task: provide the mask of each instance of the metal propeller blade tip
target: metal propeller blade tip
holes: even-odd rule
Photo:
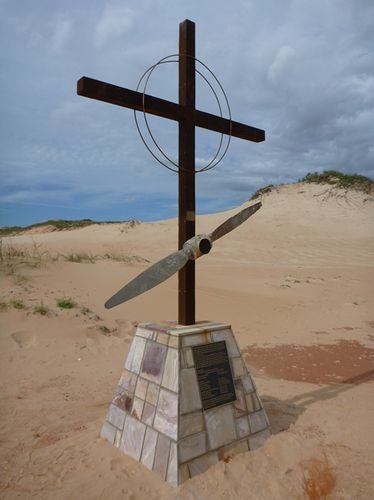
[[[127,301],[153,288],[168,279],[182,268],[186,264],[190,257],[184,248],[183,249],[179,251],[169,255],[160,261],[154,264],[139,275],[127,284],[116,293],[105,303],[105,307],[108,309]]]
[[[235,229],[261,208],[262,204],[261,201],[257,203],[244,209],[238,213],[228,219],[214,230],[210,235],[211,240],[215,241]]]

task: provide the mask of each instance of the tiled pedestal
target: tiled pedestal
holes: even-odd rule
[[[138,327],[100,435],[125,453],[155,472],[164,480],[175,486],[206,470],[212,465],[235,454],[253,450],[261,446],[270,434],[269,423],[252,379],[243,360],[230,325],[205,322],[190,326],[166,325],[142,323]],[[194,362],[193,346],[225,341],[237,400],[204,410]]]

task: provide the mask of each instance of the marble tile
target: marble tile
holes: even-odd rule
[[[142,360],[144,351],[146,344],[146,339],[139,337],[135,337],[132,343],[127,359],[125,363],[125,368],[130,371],[135,372],[133,373],[139,374]]]
[[[167,388],[177,393],[179,389],[179,352],[175,349],[169,348],[167,354],[165,364],[164,372],[162,380],[162,385]]]
[[[196,373],[195,368],[189,368],[185,369],[181,369],[180,373],[181,375],[181,391],[180,398],[181,412],[182,414],[189,413],[202,408]]]
[[[212,332],[212,336],[214,341],[220,341],[225,340],[229,358],[241,356],[236,342],[231,330],[219,330],[221,331]]]
[[[166,333],[162,332],[158,332],[157,335],[157,342],[161,344],[168,345],[169,335]]]
[[[158,437],[155,455],[154,463],[153,467],[153,471],[160,475],[162,479],[165,479],[168,464],[170,445],[170,440],[162,434],[159,434]]]
[[[182,485],[181,484],[191,478],[190,477],[188,466],[187,464],[184,464],[179,466],[178,477],[178,485]]]
[[[140,377],[139,377],[137,381],[135,392],[135,396],[141,399],[145,400],[148,386],[148,382]]]
[[[153,331],[140,327],[138,327],[135,335],[138,336],[142,337],[146,339],[152,339],[153,337]]]
[[[114,446],[116,446],[118,449],[120,446],[120,445],[122,434],[122,430],[117,430],[116,433],[115,437]]]
[[[246,403],[244,391],[241,380],[240,379],[236,379],[235,381],[234,379],[234,384],[236,396],[237,399],[233,402],[234,412],[234,416],[236,417],[240,417],[245,415],[248,413]]]
[[[156,407],[146,402],[145,401],[142,418],[141,420],[146,424],[152,426],[153,424],[156,408]]]
[[[144,401],[136,397],[135,396],[133,403],[131,411],[131,416],[136,419],[139,420],[140,420],[143,412]]]
[[[120,387],[124,390],[133,395],[134,393],[137,380],[137,376],[134,374],[126,370],[124,370],[121,375],[118,385]],[[120,391],[118,392],[122,392],[124,391]]]
[[[141,458],[141,463],[151,470],[153,469],[153,465],[156,448],[157,439],[158,433],[151,428],[147,427],[144,442]]]
[[[172,329],[176,332],[182,337],[188,336],[193,334],[197,334],[202,332],[202,328],[194,326],[189,326],[179,325]]]
[[[256,411],[260,409],[261,407],[260,402],[257,396],[256,392],[249,393],[251,394],[246,395],[246,400],[248,411],[249,412],[251,413]]]
[[[170,335],[169,338],[169,344],[168,342],[169,347],[178,348],[179,348],[179,337],[175,335]]]
[[[179,463],[182,463],[197,457],[203,454],[207,451],[206,436],[206,432],[202,432],[197,434],[192,435],[180,440],[179,445],[178,455]]]
[[[245,393],[247,393],[247,394],[254,391],[255,389],[254,385],[250,376],[249,375],[245,375],[245,376],[241,378]]]
[[[123,429],[126,413],[121,409],[117,406],[111,404],[109,408],[108,414],[107,417],[108,422],[115,426],[116,427],[121,430]]]
[[[127,391],[123,390],[123,391],[116,394],[113,398],[112,403],[117,406],[123,410],[127,412],[130,412],[132,407],[133,400],[133,396],[129,395]]]
[[[127,454],[139,462],[141,451],[142,451],[143,443],[146,427],[144,424],[135,419],[130,416],[127,416],[125,423],[123,432],[121,440],[120,449]]]
[[[176,441],[177,438],[178,412],[178,395],[165,390],[161,388],[154,422],[154,428],[165,434]]]
[[[267,439],[271,436],[271,432],[267,429],[264,431],[256,434],[250,437],[248,441],[249,441],[249,446],[251,451],[253,451],[263,446],[263,445]]]
[[[163,371],[164,363],[166,355],[167,347],[161,344],[156,343],[152,342],[148,342],[146,346],[143,361],[141,375],[142,377],[154,382],[160,383]]]
[[[143,323],[139,326],[143,326],[157,334],[157,332],[163,332],[167,333],[170,328],[170,326],[165,324],[153,323],[147,323],[145,324]]]
[[[215,331],[226,330],[230,330],[231,332],[231,325],[222,323],[212,322],[205,322],[204,327],[204,329],[212,332]]]
[[[235,440],[236,438],[236,432],[232,404],[228,405],[224,405],[208,410],[204,414],[206,427],[209,439],[210,449],[215,449],[225,445]]]
[[[102,427],[100,436],[105,439],[109,441],[112,445],[114,443],[117,430],[117,428],[111,424],[109,422],[105,421],[103,427]]]
[[[200,333],[202,334],[192,335],[187,335],[183,337],[182,343],[184,347],[198,345],[204,344],[209,342],[210,341],[210,337],[208,333],[206,334]]]
[[[193,477],[206,471],[212,466],[216,464],[219,461],[217,452],[210,452],[189,462],[188,465],[191,477]]]
[[[250,433],[248,417],[244,416],[235,420],[237,435],[240,438],[242,438],[249,435]]]
[[[195,412],[197,413],[192,413],[180,416],[179,429],[179,438],[182,438],[186,436],[200,432],[204,429],[204,421],[202,412]]]
[[[155,406],[157,405],[158,398],[160,389],[158,385],[151,383],[149,383],[146,396],[146,401],[151,404]]]
[[[171,441],[170,448],[169,460],[166,479],[168,483],[172,484],[173,486],[177,486],[178,484],[178,473],[177,452],[177,444],[172,442]]]
[[[188,368],[189,367],[194,367],[194,360],[191,346],[183,349],[183,353],[184,367]]]
[[[233,375],[234,380],[235,379],[241,377],[243,377],[246,373],[246,371],[244,363],[241,357],[236,357],[238,358],[231,358],[231,363]]]
[[[250,429],[252,434],[256,433],[266,428],[268,425],[264,410],[262,410],[255,413],[253,413],[249,415],[249,419]]]

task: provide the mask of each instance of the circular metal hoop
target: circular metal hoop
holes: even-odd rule
[[[178,164],[165,154],[157,142],[150,128],[145,109],[145,99],[147,86],[150,78],[155,68],[162,64],[173,63],[179,62],[179,54],[173,54],[163,58],[155,64],[150,67],[144,72],[139,81],[136,90],[138,91],[144,80],[144,85],[142,93],[143,113],[143,118],[149,135],[153,143],[162,156],[173,166],[168,165],[155,154],[147,143],[141,130],[135,110],[134,111],[134,117],[137,129],[142,141],[149,152],[157,161],[168,169],[177,173],[181,170]],[[192,58],[197,62],[203,66],[210,74],[214,79],[223,95],[225,100],[229,116],[230,126],[230,131],[227,143],[222,153],[221,152],[223,141],[223,133],[221,133],[219,146],[212,160],[206,165],[200,169],[193,171],[196,173],[203,172],[212,169],[220,163],[226,154],[231,141],[231,132],[232,126],[231,111],[227,96],[221,84],[215,75],[203,62],[196,58]],[[214,95],[218,106],[221,118],[223,117],[221,104],[216,91],[206,76],[196,68],[195,72],[200,75],[210,88]]]

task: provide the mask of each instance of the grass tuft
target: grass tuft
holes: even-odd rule
[[[70,298],[65,298],[67,297],[63,298],[57,299],[57,306],[62,309],[72,309],[72,308],[76,307],[76,303]]]
[[[253,200],[268,193],[272,192],[274,185],[272,184],[270,184],[257,190],[252,196],[249,201]]]
[[[15,299],[10,301],[10,305],[14,308],[18,310],[23,310],[27,309],[27,308],[22,299]]]
[[[352,189],[369,193],[374,189],[374,181],[367,177],[357,174],[346,174],[333,170],[326,170],[321,173],[315,172],[309,173],[298,182],[303,182],[323,184],[329,184],[344,189]]]
[[[65,256],[64,257],[65,261],[69,262],[78,263],[95,263],[97,259],[97,257],[90,253],[86,252],[81,252],[77,253],[72,253]]]
[[[106,224],[116,224],[125,222],[129,224],[129,227],[133,227],[140,222],[136,220],[122,221],[107,221],[103,222],[89,219],[74,220],[53,219],[45,221],[23,227],[19,226],[14,226],[0,227],[0,236],[9,236],[21,233],[27,230],[42,227],[48,226],[52,226],[53,230],[61,231],[64,230],[72,230],[81,228],[89,226],[95,224],[101,225]]]
[[[3,242],[0,238],[0,267],[6,274],[15,276],[18,272],[20,268],[40,268],[50,256],[47,251],[43,250],[42,246],[33,241],[32,247],[20,246],[16,246],[8,244],[3,244]]]
[[[100,325],[99,329],[103,334],[107,336],[111,334],[111,330],[106,326],[104,325]]]
[[[102,256],[106,259],[129,264],[136,263],[147,263],[151,262],[147,259],[136,255],[129,255],[118,252],[112,251],[107,253]]]
[[[34,307],[33,313],[35,314],[39,314],[43,316],[47,316],[49,313],[50,312],[48,307],[46,307],[43,303],[43,301],[40,301],[42,302],[38,305]]]
[[[8,303],[4,301],[0,301],[0,311],[2,311],[3,312],[8,310]]]

